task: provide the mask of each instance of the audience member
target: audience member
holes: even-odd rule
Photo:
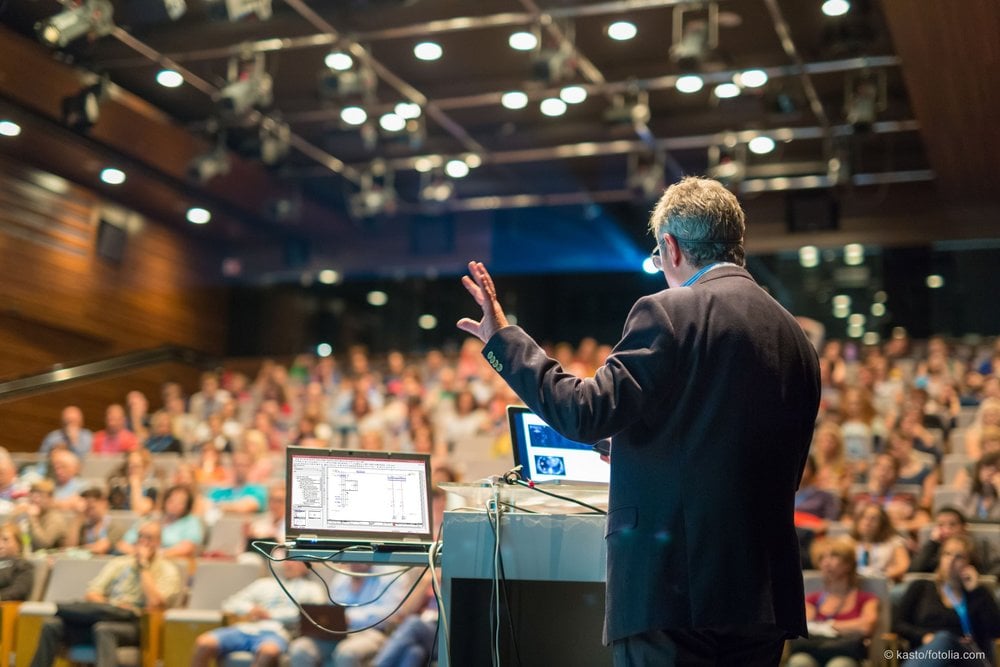
[[[254,653],[254,667],[277,666],[280,657],[287,651],[289,641],[299,622],[299,604],[318,604],[327,600],[327,590],[319,580],[310,577],[306,564],[300,561],[286,560],[280,566],[280,577],[286,593],[272,575],[260,578],[225,600],[222,605],[223,612],[237,617],[241,622],[201,634],[196,641],[196,650],[191,662],[191,667],[207,667],[214,660],[221,665],[220,659],[233,652],[244,651]]]
[[[79,458],[68,449],[56,448],[49,455],[49,466],[54,484],[53,505],[56,509],[75,510],[80,508],[80,493],[86,488],[86,484],[80,476],[81,463]]]
[[[1000,522],[1000,451],[985,454],[974,466],[968,494],[963,502],[963,508],[972,521]]]
[[[866,472],[868,464],[867,460],[848,461],[845,452],[845,448],[839,425],[833,422],[823,422],[817,427],[813,440],[812,451],[816,464],[816,486],[834,494],[838,497],[846,497],[852,482]]]
[[[207,490],[206,496],[221,512],[248,514],[253,514],[263,511],[266,505],[267,490],[263,485],[250,482],[248,478],[252,464],[250,458],[245,452],[237,451],[231,457],[233,476],[232,485],[212,488]]]
[[[935,461],[931,455],[914,451],[913,439],[901,430],[893,430],[889,436],[888,447],[888,453],[897,461],[899,468],[896,484],[919,486],[922,490],[921,495],[917,502],[919,506],[925,509],[930,509],[933,502],[934,491],[938,484],[939,478]]]
[[[18,477],[17,468],[8,450],[0,446],[0,513],[9,515],[11,508],[11,503],[27,494],[26,484]]]
[[[809,455],[804,466],[803,473],[795,499],[794,505],[796,516],[795,522],[797,527],[803,527],[811,529],[817,532],[824,532],[828,522],[837,520],[841,514],[840,500],[829,492],[819,488],[815,483],[816,479],[816,464],[813,456]]]
[[[7,601],[22,601],[28,599],[33,588],[35,575],[33,563],[23,557],[23,538],[16,524],[9,522],[0,524],[0,600]]]
[[[969,533],[965,515],[956,508],[944,507],[936,513],[934,525],[930,532],[928,540],[924,542],[912,559],[909,571],[929,573],[937,571],[940,560],[941,549],[944,542],[953,537],[969,538],[973,545],[972,563],[981,572],[989,574],[1000,574],[1000,552],[988,539],[977,542]]]
[[[133,432],[126,429],[126,414],[124,408],[119,404],[113,404],[107,407],[105,415],[105,429],[97,432],[94,436],[92,451],[97,454],[116,454],[129,452],[137,448],[138,440]]]
[[[161,554],[167,558],[195,558],[204,540],[204,530],[201,520],[192,513],[194,498],[192,491],[186,486],[173,486],[167,490],[164,496],[160,521],[161,533]],[[129,529],[115,547],[118,552],[126,555],[136,553],[140,546],[141,533],[143,524],[141,523]]]
[[[855,511],[855,518],[851,536],[856,541],[857,571],[864,576],[879,576],[895,581],[900,581],[909,568],[910,558],[905,541],[896,532],[885,510],[877,503],[870,502],[860,505]]]
[[[127,393],[125,402],[126,416],[126,429],[134,434],[139,442],[145,441],[149,434],[150,421],[149,408],[149,402],[145,394],[137,390],[132,390]]]
[[[66,547],[81,549],[95,555],[101,555],[108,554],[120,536],[112,534],[112,522],[109,513],[109,505],[107,497],[101,488],[90,488],[80,493],[84,504],[82,511],[78,513],[68,529],[65,543]]]
[[[896,488],[899,472],[899,462],[889,454],[876,455],[868,476],[868,481],[864,491],[852,495],[852,506],[856,507],[861,503],[872,502],[883,508],[890,518],[895,529],[900,532],[909,532],[917,530],[930,521],[926,511],[919,508],[917,497],[913,494]]]
[[[218,374],[214,372],[206,372],[201,375],[200,390],[192,395],[189,401],[188,412],[199,422],[207,421],[209,416],[221,410],[223,404],[232,399],[229,392],[221,388]]]
[[[179,454],[183,454],[183,446],[180,440],[173,433],[173,421],[170,414],[163,409],[154,413],[151,418],[151,428],[149,437],[144,441],[144,448],[151,453],[162,453],[171,452]]]
[[[70,449],[79,456],[85,456],[90,453],[93,443],[93,433],[84,427],[84,416],[79,407],[71,405],[63,408],[61,415],[61,427],[48,433],[43,440],[40,447],[40,453],[45,457],[56,447],[62,445]]]
[[[55,509],[53,497],[54,485],[51,480],[42,479],[32,483],[27,501],[16,504],[13,510],[13,516],[17,517],[22,531],[28,533],[31,550],[44,550],[62,547],[67,533],[67,522],[62,511]]]
[[[1000,427],[1000,398],[988,398],[979,405],[973,424],[965,431],[965,453],[972,459],[977,460],[982,456],[981,439],[984,430],[988,427]]]
[[[993,639],[1000,637],[1000,612],[996,601],[988,590],[978,585],[979,574],[970,562],[973,549],[968,538],[957,536],[944,540],[935,580],[917,580],[910,582],[895,616],[894,631],[909,642],[911,649],[921,649],[919,656],[903,664],[923,667],[933,665],[974,665],[981,667],[985,661],[972,658],[970,652],[983,651],[987,657],[987,664],[992,664]]]
[[[155,505],[160,488],[159,480],[154,477],[152,457],[149,451],[142,447],[124,455],[123,465],[108,477],[109,501],[111,509],[131,511],[141,516],[149,513]]]
[[[146,610],[160,610],[176,604],[182,591],[182,581],[178,568],[159,553],[160,539],[160,525],[154,521],[142,525],[135,554],[116,558],[110,561],[90,583],[85,596],[85,601],[105,605],[101,608],[90,607],[84,618],[57,615],[46,619],[30,667],[49,667],[54,664],[62,646],[86,642],[91,636],[96,650],[96,663],[103,666],[117,665],[117,649],[121,646],[138,646],[140,637],[140,614]]]

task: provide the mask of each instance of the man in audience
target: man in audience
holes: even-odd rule
[[[158,522],[148,522],[140,529],[140,542],[135,554],[116,558],[110,561],[89,584],[85,597],[86,601],[110,606],[103,613],[105,620],[96,620],[100,612],[95,611],[89,625],[70,622],[56,616],[45,621],[31,667],[48,667],[54,664],[62,646],[85,642],[92,637],[96,652],[97,667],[111,667],[118,664],[116,653],[118,648],[124,646],[138,646],[140,638],[140,614],[144,611],[161,610],[176,604],[182,591],[182,581],[178,568],[159,554],[161,530]]]
[[[200,634],[196,641],[196,649],[190,667],[208,667],[212,659],[216,661],[237,650],[254,653],[254,667],[276,666],[281,655],[287,651],[289,641],[299,622],[299,607],[290,600],[289,595],[299,604],[321,604],[327,600],[327,590],[318,578],[311,576],[305,562],[286,560],[281,565],[281,580],[289,594],[284,592],[278,582],[270,575],[260,578],[225,600],[221,608],[224,613],[239,617],[242,622]]]
[[[111,520],[108,499],[103,490],[95,487],[87,489],[80,494],[83,501],[83,510],[77,514],[68,531],[66,541],[66,546],[81,549],[95,555],[103,555],[109,553],[112,547],[121,535],[111,535]]]
[[[118,454],[132,451],[138,447],[138,441],[135,435],[126,428],[126,414],[124,408],[119,404],[113,404],[107,407],[105,418],[105,429],[97,432],[94,436],[92,451],[98,454]]]
[[[80,495],[85,488],[85,483],[79,475],[81,466],[80,459],[72,452],[67,449],[55,449],[50,456],[50,463],[52,471],[52,477],[55,484],[53,496],[54,500],[53,505],[56,509],[65,510],[77,510],[81,508]]]
[[[54,484],[51,480],[41,479],[32,483],[28,497],[28,502],[15,505],[13,513],[18,519],[22,532],[28,532],[31,548],[35,550],[59,548],[63,546],[67,530],[67,522],[63,512],[53,507]]]
[[[360,577],[337,573],[333,579],[330,589],[330,599],[345,607],[347,626],[353,633],[340,638],[333,636],[328,640],[302,636],[293,640],[289,648],[291,667],[317,667],[332,663],[336,667],[362,667],[376,654],[386,640],[388,626],[385,622],[401,602],[413,583],[409,573],[394,581],[395,573],[384,576],[370,576],[376,573],[370,565],[354,563],[346,567]]]
[[[974,543],[973,564],[980,573],[1000,576],[1000,553],[988,539],[977,540],[969,533],[966,517],[958,509],[951,507],[943,507],[937,513],[928,540],[922,544],[911,562],[909,571],[929,573],[937,571],[940,560],[941,546],[949,539],[956,536],[969,538]]]
[[[0,513],[9,515],[11,508],[11,502],[27,494],[27,488],[18,477],[17,468],[8,450],[0,446]]]
[[[64,445],[79,456],[85,456],[90,453],[93,443],[93,433],[88,429],[84,428],[84,419],[83,414],[79,407],[71,405],[63,408],[61,415],[61,428],[52,431],[46,435],[41,444],[40,451],[44,458],[53,449],[59,445]]]
[[[171,452],[179,454],[183,454],[183,445],[173,432],[173,421],[170,414],[163,409],[154,413],[151,418],[150,434],[144,443],[144,447],[152,453],[160,453]]]
[[[198,422],[207,421],[209,416],[219,411],[225,403],[231,399],[229,392],[220,388],[219,376],[213,372],[204,372],[201,377],[201,389],[190,397],[188,411]]]
[[[240,450],[232,454],[232,462],[234,481],[233,486],[217,487],[208,491],[207,497],[220,511],[231,513],[254,514],[263,511],[267,502],[267,489],[263,485],[250,483],[247,478],[252,466],[252,462],[248,454]]]

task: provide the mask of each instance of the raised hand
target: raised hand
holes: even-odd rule
[[[482,318],[478,322],[469,318],[463,318],[457,322],[458,328],[475,336],[484,342],[488,341],[496,331],[508,325],[504,312],[498,301],[494,284],[491,277],[483,263],[472,261],[468,266],[470,275],[463,276],[462,283],[482,309]]]

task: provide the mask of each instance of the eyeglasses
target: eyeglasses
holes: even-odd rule
[[[660,248],[658,244],[657,244],[652,251],[650,255],[653,267],[657,270],[662,270],[662,259],[660,253]]]

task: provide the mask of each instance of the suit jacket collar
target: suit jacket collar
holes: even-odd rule
[[[753,278],[745,268],[734,265],[727,264],[716,268],[706,273],[693,284],[696,285],[723,278],[736,277],[744,278],[749,280],[755,282]]]

